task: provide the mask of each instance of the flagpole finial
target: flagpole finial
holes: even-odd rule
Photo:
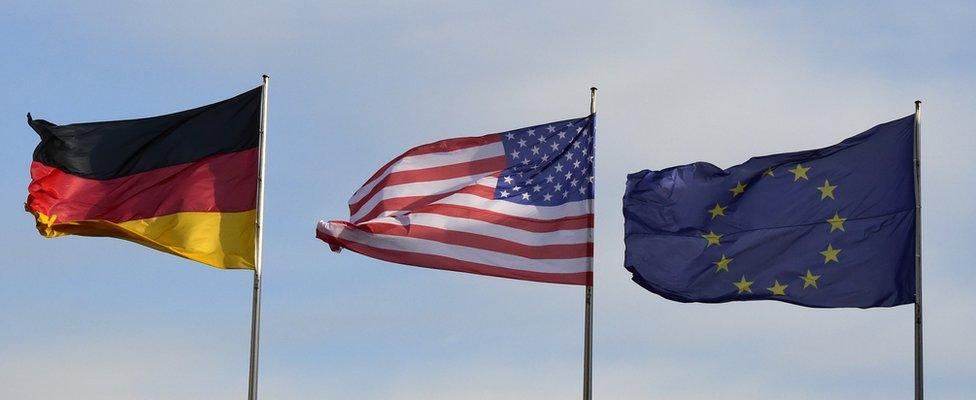
[[[595,97],[596,95],[597,87],[594,86],[590,88],[591,95],[590,100],[590,114],[595,114],[596,112],[596,101]]]
[[[270,77],[269,75],[265,74],[263,74],[262,77],[264,79],[269,79]]]

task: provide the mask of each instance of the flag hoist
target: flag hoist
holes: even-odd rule
[[[256,399],[260,311],[261,260],[268,76],[264,76],[262,85],[232,98],[194,109],[149,118],[61,125],[28,116],[28,124],[40,137],[30,168],[31,177],[25,209],[34,216],[38,232],[47,238],[68,235],[116,237],[221,269],[252,269],[254,274],[248,398]]]

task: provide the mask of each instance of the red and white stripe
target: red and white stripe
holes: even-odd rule
[[[443,140],[411,149],[388,163],[374,174],[349,200],[350,221],[319,221],[316,236],[330,244],[334,252],[344,248],[372,257],[402,264],[532,281],[586,285],[592,283],[593,231],[592,199],[551,206],[534,206],[493,199],[499,174],[506,166],[504,148],[498,133],[480,137]]]

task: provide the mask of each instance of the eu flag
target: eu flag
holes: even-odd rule
[[[914,115],[873,127],[832,147],[752,158],[745,163],[723,170],[704,161],[657,171],[646,170],[629,175],[622,206],[625,218],[626,268],[633,273],[634,281],[649,290],[674,301],[715,303],[744,300],[776,300],[812,307],[889,307],[914,302],[915,202],[914,167]]]

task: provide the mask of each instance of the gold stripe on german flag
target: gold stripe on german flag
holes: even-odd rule
[[[233,98],[199,108],[162,116],[130,120],[58,125],[28,117],[28,123],[42,138],[34,152],[26,210],[35,216],[38,232],[47,237],[70,235],[114,237],[131,241],[219,268],[232,269],[254,269],[254,262],[260,102],[262,88],[258,87]]]

